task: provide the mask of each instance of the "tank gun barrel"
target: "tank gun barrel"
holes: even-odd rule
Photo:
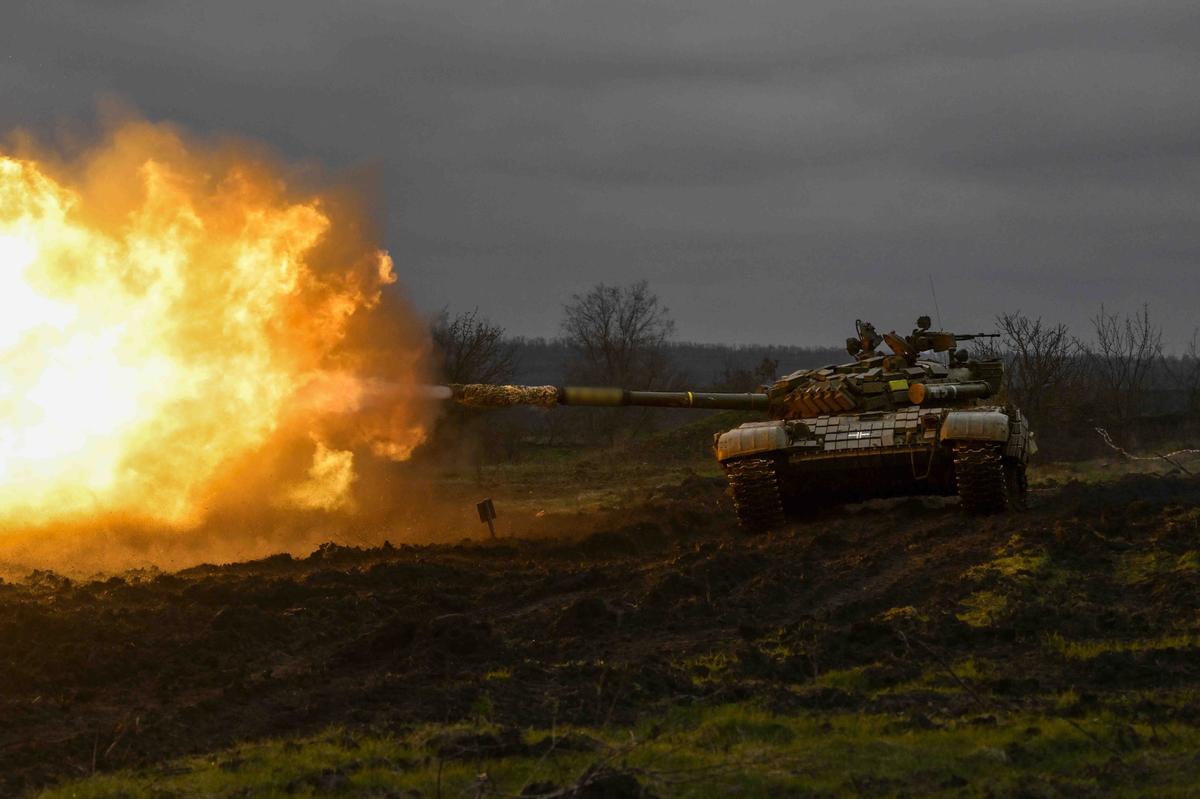
[[[762,393],[734,393],[679,391],[674,392],[660,391],[639,391],[616,388],[567,387],[560,389],[559,402],[564,405],[627,406],[744,410],[767,410],[769,406],[769,395]]]
[[[971,381],[967,382],[934,384],[914,383],[909,387],[908,398],[913,404],[920,405],[933,402],[985,398],[993,393],[992,386],[984,381]]]
[[[764,411],[770,408],[769,396],[764,393],[744,393],[638,391],[609,387],[504,386],[481,384],[454,384],[450,388],[454,399],[462,404],[475,407],[509,407],[523,405],[550,407],[554,405],[605,407],[629,406]]]

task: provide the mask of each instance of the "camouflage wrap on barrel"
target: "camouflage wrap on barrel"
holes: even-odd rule
[[[558,389],[553,386],[527,386],[476,384],[455,384],[451,386],[455,400],[462,404],[473,407],[488,408],[497,408],[529,405],[545,407],[552,407],[558,404]]]
[[[563,387],[474,384],[455,384],[450,387],[453,398],[463,405],[494,408],[524,405],[550,407],[555,405],[605,407],[639,406],[643,407],[717,409],[752,411],[768,411],[772,403],[766,393],[732,393],[697,391],[640,391],[611,387],[568,386]]]

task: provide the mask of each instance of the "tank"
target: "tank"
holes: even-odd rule
[[[959,334],[931,330],[931,320],[923,315],[910,335],[881,334],[869,323],[858,320],[847,347],[851,362],[794,372],[755,393],[668,392],[586,387],[451,385],[453,396],[463,404],[479,407],[501,407],[518,405],[621,406],[726,409],[762,412],[766,418],[715,435],[714,455],[725,471],[739,523],[748,532],[766,532],[828,504],[905,495],[959,495],[964,512],[981,516],[1025,507],[1027,459],[1037,451],[1034,437],[1022,412],[1002,399],[1003,363],[997,359],[975,359],[957,343],[996,334]]]

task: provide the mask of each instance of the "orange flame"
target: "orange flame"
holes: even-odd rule
[[[118,127],[108,142],[69,170],[56,170],[37,160],[0,155],[0,523],[9,528],[113,514],[183,526],[199,523],[215,483],[238,463],[291,435],[315,449],[310,469],[263,500],[309,508],[347,508],[354,479],[351,448],[361,445],[394,458],[406,457],[425,434],[419,410],[397,403],[348,425],[328,415],[358,409],[363,395],[361,369],[384,367],[373,379],[412,383],[417,377],[422,348],[413,329],[389,342],[371,341],[371,314],[381,315],[382,286],[395,280],[390,257],[372,246],[362,231],[366,224],[331,196],[297,197],[289,193],[278,170],[234,150],[192,147],[172,128],[135,121]]]

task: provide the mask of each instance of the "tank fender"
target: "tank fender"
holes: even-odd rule
[[[1010,434],[1010,423],[1007,414],[1000,411],[972,410],[968,411],[950,411],[941,426],[939,438],[943,441],[969,440],[982,441],[1007,442]]]
[[[791,442],[785,421],[777,420],[767,422],[747,423],[736,428],[717,435],[714,442],[717,460],[721,462],[732,458],[785,448]]]
[[[1024,414],[1020,410],[1015,410],[1010,419],[1010,437],[1006,448],[1005,455],[1018,460],[1023,463],[1027,461],[1030,456],[1036,454],[1038,449],[1035,437]]]

